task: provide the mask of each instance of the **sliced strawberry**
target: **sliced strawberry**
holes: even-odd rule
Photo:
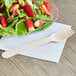
[[[35,29],[34,26],[33,22],[27,18],[24,18],[28,28],[28,31],[33,31]]]
[[[29,17],[33,17],[34,19],[35,15],[30,5],[28,4],[26,4],[23,8],[25,12]]]
[[[0,8],[2,4],[3,3],[0,3]]]
[[[41,5],[40,7],[44,10],[44,14],[48,15],[46,16],[51,16],[51,15],[45,6],[46,5]]]
[[[31,3],[34,4],[34,2]]]
[[[9,12],[10,10],[10,13],[12,13],[14,9],[19,9],[19,4],[15,4],[10,8]]]
[[[1,24],[3,28],[7,27],[7,23],[5,17],[1,16],[0,18],[1,20]]]
[[[2,3],[0,3],[1,12],[3,13],[5,9],[5,6],[2,6],[1,8]]]
[[[49,11],[52,6],[48,1],[44,1],[44,4],[48,11]]]
[[[3,13],[5,9],[5,7],[4,5],[1,9],[2,14]]]

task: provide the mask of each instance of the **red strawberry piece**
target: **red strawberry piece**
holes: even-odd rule
[[[52,6],[48,1],[44,1],[44,4],[48,11],[49,11]]]
[[[31,3],[34,4],[34,2]]]
[[[4,5],[1,9],[2,14],[3,13],[5,9],[5,7]]]
[[[1,8],[2,3],[0,3],[1,12],[3,13],[5,9],[5,6],[2,6]]]
[[[0,3],[0,8],[2,4],[3,3]]]
[[[46,16],[51,16],[50,12],[49,12],[45,6],[46,5],[41,5],[40,7],[44,10],[44,14],[48,15]]]
[[[15,4],[10,8],[9,12],[10,11],[11,14],[15,8],[15,10],[18,9],[19,9],[19,4]]]
[[[23,8],[25,12],[29,17],[33,17],[34,19],[35,15],[30,5],[28,4],[26,4]]]
[[[0,18],[1,20],[1,24],[3,28],[7,27],[7,25],[5,17],[1,16]]]
[[[28,28],[28,31],[33,31],[35,29],[34,26],[33,22],[27,18],[24,18]]]

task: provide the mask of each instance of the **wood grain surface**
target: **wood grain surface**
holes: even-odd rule
[[[70,38],[68,39],[62,55],[59,63],[58,64],[50,62],[40,60],[27,57],[23,56],[17,55],[9,59],[3,59],[0,55],[0,76],[76,76],[76,34],[74,35]],[[57,21],[58,22],[71,25],[74,30],[76,31],[76,0],[53,0],[59,9],[59,13],[60,13],[59,17]],[[0,53],[1,55],[1,51]]]

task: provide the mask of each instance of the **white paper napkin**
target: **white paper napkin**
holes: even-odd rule
[[[53,33],[64,29],[66,28],[70,28],[71,26],[59,23],[55,23],[55,21],[50,27],[42,31],[39,31],[32,33],[28,35],[20,36],[4,36],[0,41],[0,49],[7,50],[15,48],[29,43],[33,42],[37,40],[39,40],[43,38],[45,38],[49,36]],[[23,55],[35,58],[46,60],[58,63],[63,50],[66,40],[65,41],[58,43],[50,43],[37,47],[30,50],[26,51],[22,53],[19,54]]]

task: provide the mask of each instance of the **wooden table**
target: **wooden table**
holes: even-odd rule
[[[74,35],[70,38],[68,40],[64,49],[64,51],[62,55],[59,63],[58,64],[50,62],[40,60],[31,58],[18,55],[9,59],[2,59],[4,58],[0,57],[0,76],[76,76],[76,34]],[[58,20],[56,21],[62,23],[72,25],[73,28],[76,32],[76,1],[74,0],[54,0],[54,1],[59,9],[60,14]]]

